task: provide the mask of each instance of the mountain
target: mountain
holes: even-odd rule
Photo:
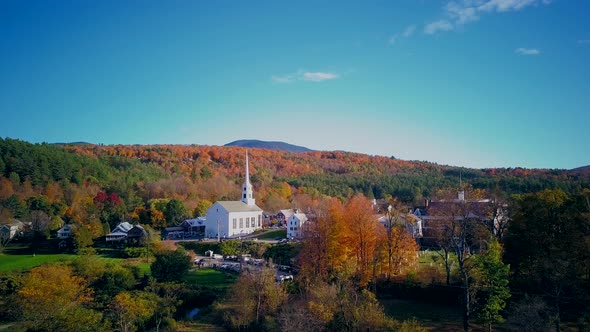
[[[590,165],[586,165],[588,166],[584,166],[576,168],[571,170],[571,172],[575,173],[590,174]]]
[[[249,140],[239,140],[223,145],[226,146],[232,146],[252,148],[258,148],[290,152],[310,152],[314,150],[312,150],[305,147],[299,146],[294,145],[283,142],[277,141],[271,141]]]
[[[85,142],[82,141],[78,142],[62,142],[52,143],[50,144],[57,145],[91,145],[94,143]]]

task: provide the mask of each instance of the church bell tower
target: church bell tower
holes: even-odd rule
[[[255,200],[253,196],[253,191],[252,186],[249,179],[249,165],[248,154],[246,151],[246,166],[245,181],[242,188],[243,189],[242,193],[242,197],[241,201],[246,204],[249,205],[255,205]]]

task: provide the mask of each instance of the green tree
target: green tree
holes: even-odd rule
[[[26,206],[25,203],[20,200],[16,194],[13,194],[7,199],[2,203],[4,207],[8,209],[11,213],[14,218],[21,218],[25,216],[27,212]]]
[[[251,327],[260,329],[261,325],[265,318],[269,318],[276,315],[280,307],[287,300],[287,294],[282,286],[275,283],[276,270],[264,267],[260,269],[246,270],[240,275],[237,281],[228,293],[228,297],[223,301],[218,303],[214,309],[221,314],[223,320],[231,329],[240,329]]]
[[[565,301],[571,302],[573,298],[582,301],[587,301],[588,292],[587,287],[590,245],[590,220],[589,215],[590,209],[585,192],[569,196],[564,191],[557,189],[544,191],[532,194],[520,195],[513,198],[511,220],[505,238],[505,261],[510,264],[512,272],[512,286],[523,292],[545,295],[556,316],[555,329],[560,330],[561,305]]]
[[[152,274],[158,281],[163,282],[181,281],[190,268],[191,264],[190,258],[184,250],[180,248],[176,250],[165,250],[155,254],[155,261],[151,265],[151,270]]]
[[[136,291],[134,292],[129,292],[125,291],[116,295],[110,305],[110,313],[114,323],[118,330],[122,332],[132,332],[144,326],[144,325],[155,313],[157,306],[158,297],[154,293]]]
[[[193,212],[194,217],[201,217],[205,216],[208,209],[212,206],[212,202],[208,200],[204,199],[203,199],[201,200],[200,200],[194,210],[194,214]]]
[[[96,291],[97,297],[101,303],[108,303],[111,299],[122,291],[131,290],[136,284],[136,280],[132,271],[129,269],[117,264],[109,264],[99,278],[92,285]],[[86,272],[92,272],[91,270]]]
[[[158,332],[163,322],[172,320],[178,306],[182,305],[182,300],[179,299],[182,293],[184,287],[183,284],[175,283],[158,283],[152,279],[146,289],[146,291],[153,293],[158,297],[156,310],[153,318],[156,329]]]
[[[168,225],[176,225],[182,222],[186,216],[186,210],[182,202],[176,199],[171,199],[166,205],[164,213],[166,220]]]
[[[75,250],[79,253],[84,252],[84,249],[91,247],[93,244],[93,235],[90,229],[85,225],[76,225],[78,226],[73,228],[73,239]]]
[[[219,245],[219,249],[221,254],[225,256],[238,255],[242,253],[241,250],[241,241],[237,240],[225,240],[227,241],[222,241]]]
[[[474,257],[474,261],[475,287],[478,293],[477,297],[479,301],[477,311],[477,315],[480,321],[488,325],[489,332],[492,328],[492,324],[502,323],[504,320],[500,313],[506,307],[506,301],[511,295],[509,291],[509,265],[504,264],[502,260],[502,249],[500,243],[493,237],[488,243],[488,247],[485,253]]]

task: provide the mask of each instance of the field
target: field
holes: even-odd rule
[[[207,288],[223,290],[227,288],[232,285],[235,281],[236,277],[235,275],[213,269],[205,268],[203,269],[199,269],[192,271],[185,277],[185,281],[190,284],[202,286]]]
[[[33,256],[34,255],[12,255],[0,254],[0,272],[12,271],[17,270],[27,270],[40,265],[44,263],[52,263],[61,261],[65,262],[73,260],[73,259],[78,256],[70,254],[41,254]]]
[[[286,238],[286,229],[277,229],[279,230],[274,230],[267,232],[260,234],[262,235],[257,236],[258,239],[265,239],[269,240],[278,239],[282,239]]]

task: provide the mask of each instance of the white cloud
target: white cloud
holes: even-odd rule
[[[396,35],[392,35],[388,40],[388,43],[392,45],[396,43],[399,39],[399,34],[394,34]]]
[[[407,26],[403,32],[402,35],[404,38],[408,38],[413,35],[414,31],[415,33],[416,26],[414,25],[409,25],[411,26]]]
[[[318,82],[322,81],[335,79],[339,77],[338,75],[333,73],[317,72],[304,72],[302,78],[304,79],[302,80]]]
[[[340,77],[338,74],[326,72],[311,72],[300,70],[297,72],[292,74],[282,75],[275,75],[270,78],[275,83],[281,84],[292,83],[298,81],[304,81],[319,82],[329,80],[336,79]]]
[[[424,28],[424,33],[429,34],[434,34],[440,31],[449,31],[453,29],[453,25],[449,22],[446,20],[440,20],[427,24]]]
[[[479,16],[477,12],[477,8],[471,7],[465,3],[461,4],[454,2],[449,2],[445,7],[446,12],[447,16],[451,17],[457,24],[463,24],[479,20]]]
[[[550,4],[553,0],[455,0],[447,3],[444,7],[443,18],[437,21],[427,24],[424,29],[424,33],[429,34],[433,34],[439,31],[448,31],[453,30],[453,26],[466,24],[472,22],[478,21],[483,14],[500,13],[512,11],[518,11],[530,6],[546,5]]]
[[[407,38],[411,37],[414,33],[416,29],[416,25],[408,25],[401,33],[397,33],[393,35],[388,39],[388,43],[392,45],[393,44],[394,44],[402,38]]]
[[[515,53],[522,55],[528,56],[529,55],[539,55],[541,52],[537,49],[519,48],[515,50]]]
[[[534,4],[542,2],[538,0],[489,0],[478,7],[478,10],[488,12],[493,11],[502,12],[513,11],[517,11]]]

